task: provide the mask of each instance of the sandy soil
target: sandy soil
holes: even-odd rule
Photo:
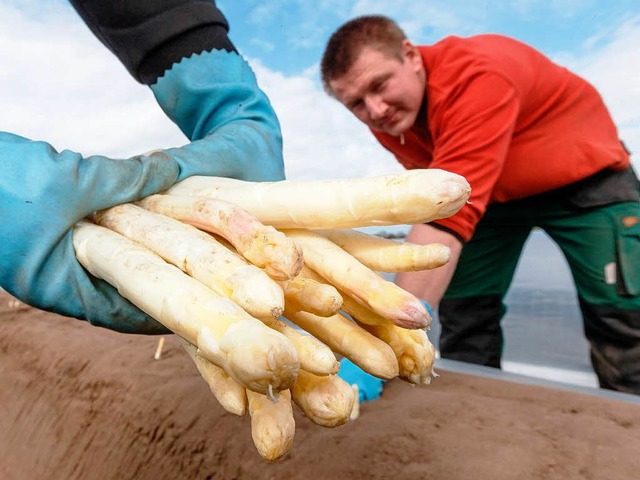
[[[296,438],[288,456],[272,464],[260,458],[252,443],[249,418],[230,415],[219,407],[190,360],[172,336],[167,338],[161,360],[152,359],[159,338],[118,334],[12,303],[10,296],[0,293],[0,452],[0,479],[137,479],[378,479],[401,478],[428,479],[634,479],[640,470],[640,406],[634,403],[444,371],[430,386],[414,387],[399,381],[389,382],[381,399],[362,405],[360,418],[334,430],[314,425],[296,411]]]

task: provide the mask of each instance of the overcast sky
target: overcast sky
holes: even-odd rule
[[[322,0],[317,2],[297,0],[225,0],[218,3],[231,23],[231,39],[252,64],[261,85],[273,102],[283,127],[287,176],[291,178],[329,178],[383,174],[400,169],[393,158],[374,142],[369,134],[343,107],[323,94],[318,77],[318,63],[326,40],[335,28],[351,17],[366,13],[383,13],[397,20],[415,43],[432,43],[449,34],[464,36],[484,32],[504,33],[523,40],[590,80],[602,93],[619,127],[621,136],[633,151],[640,153],[640,4],[639,0],[495,0],[491,1],[445,0],[422,1]],[[134,82],[114,56],[94,38],[68,3],[57,0],[3,0],[0,9],[0,129],[51,143],[57,148],[120,157],[185,143],[186,139],[158,108],[149,89]],[[640,165],[639,153],[633,163]]]

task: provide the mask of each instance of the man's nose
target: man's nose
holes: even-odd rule
[[[384,117],[388,108],[387,104],[384,101],[379,95],[369,95],[365,101],[369,115],[372,119],[376,120]]]

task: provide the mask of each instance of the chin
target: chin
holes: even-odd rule
[[[409,128],[404,128],[399,126],[392,129],[390,129],[386,130],[386,133],[390,134],[390,135],[398,137],[404,134],[411,129]]]
[[[406,133],[410,130],[414,123],[407,120],[409,119],[404,119],[404,121],[397,122],[393,127],[386,129],[386,133],[395,136],[399,136]]]
[[[401,126],[399,125],[395,125],[392,127],[384,127],[384,126],[377,129],[377,130],[393,136],[399,136],[404,133],[407,129],[401,128]]]
[[[379,126],[371,126],[372,129],[381,132],[394,136],[399,136],[407,132],[411,127],[411,125],[407,126],[399,122],[391,127]]]

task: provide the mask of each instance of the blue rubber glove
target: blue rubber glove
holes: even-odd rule
[[[76,261],[70,230],[75,223],[94,211],[133,201],[166,189],[179,180],[191,175],[214,175],[256,180],[278,180],[283,178],[280,129],[275,115],[268,101],[257,85],[251,69],[237,54],[216,51],[184,59],[168,71],[152,88],[162,108],[194,142],[184,146],[124,160],[116,160],[101,156],[84,157],[68,150],[59,152],[46,142],[36,142],[8,133],[0,133],[0,220],[2,224],[0,235],[0,286],[29,305],[88,321],[92,324],[123,332],[154,334],[168,332],[164,327],[124,299],[106,282],[94,278]]]
[[[371,401],[379,398],[383,390],[384,380],[374,376],[364,371],[358,366],[345,357],[340,360],[340,368],[337,375],[351,385],[355,383],[358,387],[360,402]]]
[[[119,295],[116,290],[105,282],[91,277],[76,260],[70,228],[79,220],[96,210],[132,201],[167,188],[177,180],[179,169],[177,163],[158,158],[135,158],[124,160],[115,160],[100,156],[84,158],[79,154],[66,150],[58,153],[49,143],[32,141],[12,134],[0,132],[0,220],[2,227],[0,234],[0,274],[1,286],[10,293],[30,305],[65,315],[89,320],[96,324],[128,332],[162,333],[166,330]]]
[[[179,180],[194,175],[209,175],[236,178],[252,181],[275,181],[284,179],[284,167],[282,159],[282,139],[278,120],[266,96],[259,88],[251,68],[237,53],[215,50],[187,57],[166,72],[151,88],[159,104],[168,116],[192,142],[180,148],[169,149],[159,153],[176,159],[180,166]]]
[[[423,299],[421,299],[422,304],[423,304],[427,311],[430,316],[431,317],[433,318],[434,317],[434,313],[431,307],[427,301]]]

